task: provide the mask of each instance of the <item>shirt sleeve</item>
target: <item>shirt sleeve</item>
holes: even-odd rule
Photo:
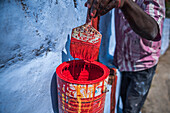
[[[163,24],[165,16],[165,0],[144,0],[144,4],[146,5],[145,12],[153,18],[154,18],[157,23],[159,27],[159,34],[158,34],[161,38],[162,34]]]

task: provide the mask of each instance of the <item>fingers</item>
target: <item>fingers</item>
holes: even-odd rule
[[[83,5],[85,5],[86,8],[87,6],[87,2]]]
[[[90,10],[90,15],[91,17],[95,17],[97,13],[100,3],[102,0],[87,0],[87,3],[86,1],[85,6],[89,8]]]
[[[110,0],[101,0],[101,2],[99,6],[100,10],[101,10],[107,6]]]
[[[93,0],[93,3],[91,9],[91,16],[94,17],[95,17],[97,12],[99,8],[99,4],[101,3],[101,0]]]
[[[116,0],[87,0],[87,3],[86,1],[85,6],[89,8],[90,9],[89,16],[94,18],[99,15],[103,15],[110,11],[110,10],[116,6],[115,3]]]
[[[87,3],[86,1],[85,6],[89,8],[90,9],[92,5],[93,1],[94,0],[87,0]]]
[[[105,8],[99,11],[99,15],[101,16],[105,14],[117,6],[117,4],[115,0],[112,0]]]

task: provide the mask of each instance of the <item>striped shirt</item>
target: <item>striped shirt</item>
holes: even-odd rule
[[[125,18],[123,14],[120,9],[116,9],[115,12],[115,18],[116,38],[116,48],[114,57],[114,61],[115,65],[117,65],[120,71],[138,71],[147,69],[152,67],[158,63],[158,61],[160,54],[161,40],[160,40],[162,35],[163,22],[165,17],[165,5],[164,0],[132,0],[137,4],[148,14],[154,19],[155,19],[159,26],[159,29],[160,31],[156,38],[157,39],[160,41],[154,41],[147,40],[141,37],[132,30],[128,22]]]

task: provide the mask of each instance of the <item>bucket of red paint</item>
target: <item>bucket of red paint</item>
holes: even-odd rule
[[[59,65],[56,70],[57,78],[58,101],[59,112],[62,113],[103,113],[104,109],[106,92],[106,87],[108,83],[109,69],[104,65],[98,62],[94,61],[90,63],[91,62],[80,60],[75,60],[71,61],[65,62]],[[83,75],[87,75],[89,77],[80,77]]]

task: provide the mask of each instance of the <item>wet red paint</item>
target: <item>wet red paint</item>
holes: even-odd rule
[[[101,63],[95,61],[93,61],[97,59],[99,51],[101,40],[101,34],[95,29],[98,29],[98,18],[92,19],[91,24],[88,23],[73,29],[72,32],[70,48],[70,52],[74,59],[73,61],[64,62],[59,66],[58,66],[56,70],[57,78],[58,101],[59,105],[59,112],[62,113],[103,113],[104,111],[105,100],[106,92],[106,87],[108,83],[109,69]],[[83,60],[75,60],[75,58],[78,58]]]
[[[64,80],[72,83],[89,84],[93,82],[98,82],[104,79],[108,76],[109,72],[107,67],[100,63],[95,61],[91,62],[91,63],[87,61],[81,60],[75,60],[71,61],[65,62],[58,67],[57,72],[60,75],[57,75],[63,79]],[[85,78],[86,79],[81,79],[81,78]],[[61,69],[60,71],[58,70]],[[108,70],[106,71],[103,70]]]
[[[100,63],[95,61],[91,62],[80,60],[72,60],[74,61],[63,62],[56,70],[58,87],[57,85],[58,94],[58,98],[59,108],[60,113],[103,113],[104,109],[105,101],[105,96],[106,94],[105,89],[108,82],[109,69],[107,67]]]
[[[86,69],[85,67],[87,66],[85,64],[84,67],[81,71],[79,75],[78,80],[83,81],[87,81],[89,77],[89,73]]]

